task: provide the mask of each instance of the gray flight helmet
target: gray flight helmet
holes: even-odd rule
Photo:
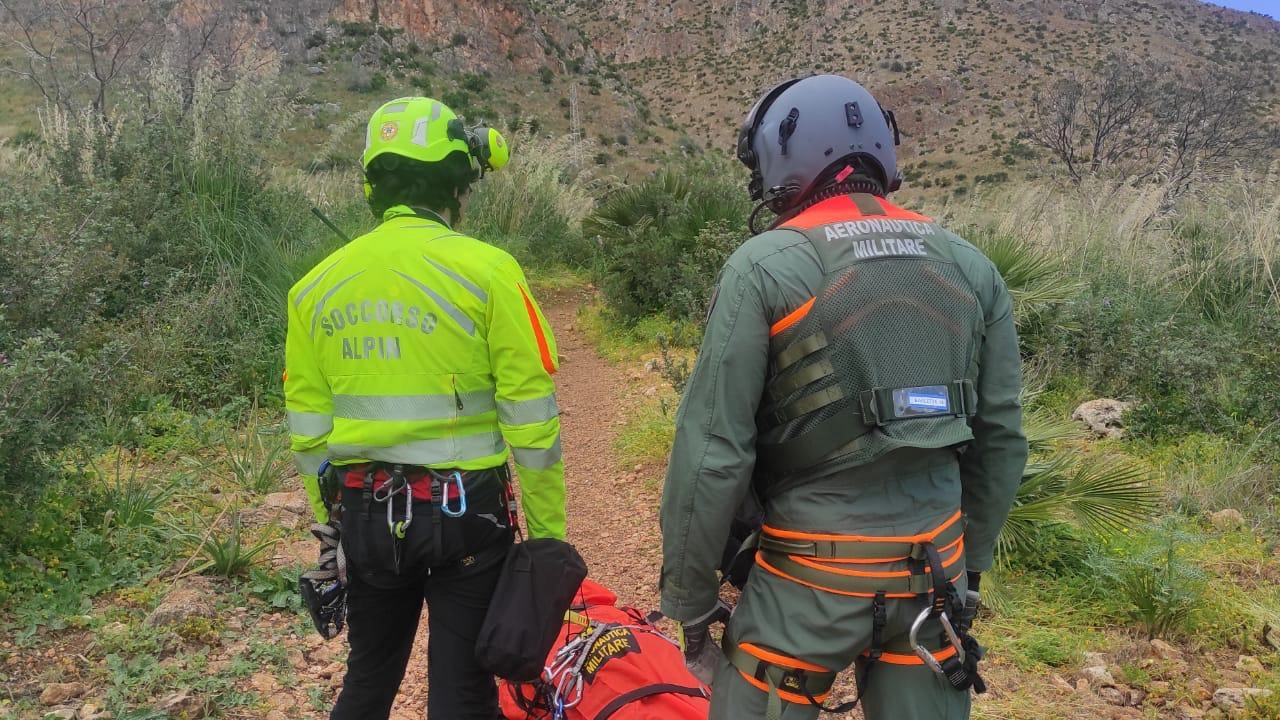
[[[749,191],[753,200],[762,201],[775,213],[785,212],[809,196],[820,182],[834,177],[851,163],[878,182],[886,194],[898,189],[901,184],[895,149],[900,137],[893,113],[885,111],[866,89],[850,79],[835,75],[816,75],[782,82],[762,96],[746,117],[738,135],[737,156],[753,173]]]

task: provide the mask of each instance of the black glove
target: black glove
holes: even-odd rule
[[[976,593],[980,592],[981,572],[969,570],[970,571],[966,571],[967,585],[967,590]]]
[[[963,607],[959,609],[959,617],[955,618],[954,626],[960,633],[967,633],[976,618],[980,599],[979,591],[981,580],[981,573],[977,571],[966,571],[967,587]]]
[[[717,600],[716,605],[708,613],[693,621],[680,624],[680,644],[684,654],[686,666],[703,685],[710,685],[722,655],[719,646],[711,640],[710,629],[711,625],[717,622],[727,622],[732,611],[723,601]]]
[[[303,573],[299,579],[299,592],[318,632],[325,639],[336,637],[344,627],[346,614],[346,592],[345,585],[346,575],[345,558],[340,544],[341,530],[337,522],[326,524],[312,524],[311,531],[321,543],[319,562],[317,569]]]

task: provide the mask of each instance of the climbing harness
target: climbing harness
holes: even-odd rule
[[[415,501],[429,503],[431,515],[433,566],[442,561],[442,548],[441,517],[462,518],[468,511],[467,484],[476,482],[482,471],[438,470],[412,465],[373,462],[347,466],[340,469],[344,476],[342,486],[360,491],[363,511],[368,515],[376,502],[384,504],[388,531],[395,541],[396,569],[400,567],[400,546],[415,518]],[[514,528],[515,500],[509,489],[509,481],[504,467],[494,468],[497,480],[503,483],[508,512]]]
[[[958,691],[985,692],[985,684],[976,670],[983,651],[968,632],[977,608],[978,594],[970,591],[962,603],[954,584],[964,569],[963,515],[958,511],[934,530],[913,536],[884,537],[820,534],[763,526],[756,561],[763,570],[811,588],[840,595],[869,598],[872,602],[872,634],[870,646],[863,654],[856,698],[834,707],[826,706],[837,672],[753,643],[723,640],[724,655],[748,683],[769,695],[765,719],[780,719],[783,701],[799,704],[808,703],[827,713],[850,712],[863,698],[871,669],[878,661],[896,665],[925,665]],[[888,647],[884,633],[887,623],[886,599],[928,599],[928,604],[916,617],[909,631],[907,648]],[[938,639],[939,650],[930,650],[919,635],[930,620],[937,621],[942,630]],[[870,569],[892,563],[905,563],[906,570]]]

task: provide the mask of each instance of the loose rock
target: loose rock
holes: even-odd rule
[[[1150,647],[1154,655],[1165,660],[1182,661],[1183,657],[1182,653],[1179,649],[1167,642],[1159,639],[1155,639],[1150,642]]]
[[[1115,682],[1113,677],[1106,667],[1096,666],[1091,666],[1083,669],[1081,674],[1091,687],[1099,687],[1114,686]]]
[[[266,495],[260,506],[246,509],[241,514],[242,522],[249,527],[257,527],[270,524],[296,528],[306,522],[311,516],[310,504],[304,490],[293,492],[279,492]]]
[[[1245,707],[1248,698],[1255,697],[1268,697],[1272,694],[1271,690],[1256,688],[1220,688],[1213,693],[1212,701],[1215,706],[1227,713],[1234,709],[1241,709]]]
[[[1072,420],[1083,421],[1097,438],[1122,438],[1125,432],[1123,427],[1122,416],[1134,404],[1112,399],[1098,399],[1083,403],[1072,413]]]
[[[1220,531],[1229,531],[1241,529],[1245,526],[1245,519],[1240,511],[1233,508],[1227,508],[1215,512],[1209,513],[1208,517],[1211,524]]]
[[[64,708],[65,709],[52,710],[47,712],[42,716],[47,720],[51,718],[62,720],[75,720],[77,716],[76,710]]]
[[[182,585],[168,594],[160,604],[145,620],[148,625],[154,627],[163,627],[180,623],[192,617],[215,618],[213,602],[214,591],[208,580],[197,576],[182,580]]]
[[[47,706],[59,705],[84,694],[89,689],[83,683],[75,682],[68,683],[55,683],[45,686],[40,696],[41,703]]]
[[[1125,706],[1129,704],[1129,693],[1124,689],[1111,686],[1099,688],[1098,694],[1101,698],[1110,704],[1118,706]]]
[[[1263,674],[1265,670],[1261,662],[1255,657],[1247,655],[1240,655],[1235,666],[1237,670],[1251,674]]]
[[[184,720],[198,720],[207,716],[207,704],[203,699],[184,689],[166,696],[156,705],[159,709],[166,712],[172,717]]]

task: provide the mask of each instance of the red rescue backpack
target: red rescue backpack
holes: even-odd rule
[[[506,720],[705,720],[708,716],[710,691],[687,670],[680,647],[633,608],[616,606],[617,595],[589,579],[583,582],[549,656],[541,679],[523,684],[499,680],[500,707]]]

